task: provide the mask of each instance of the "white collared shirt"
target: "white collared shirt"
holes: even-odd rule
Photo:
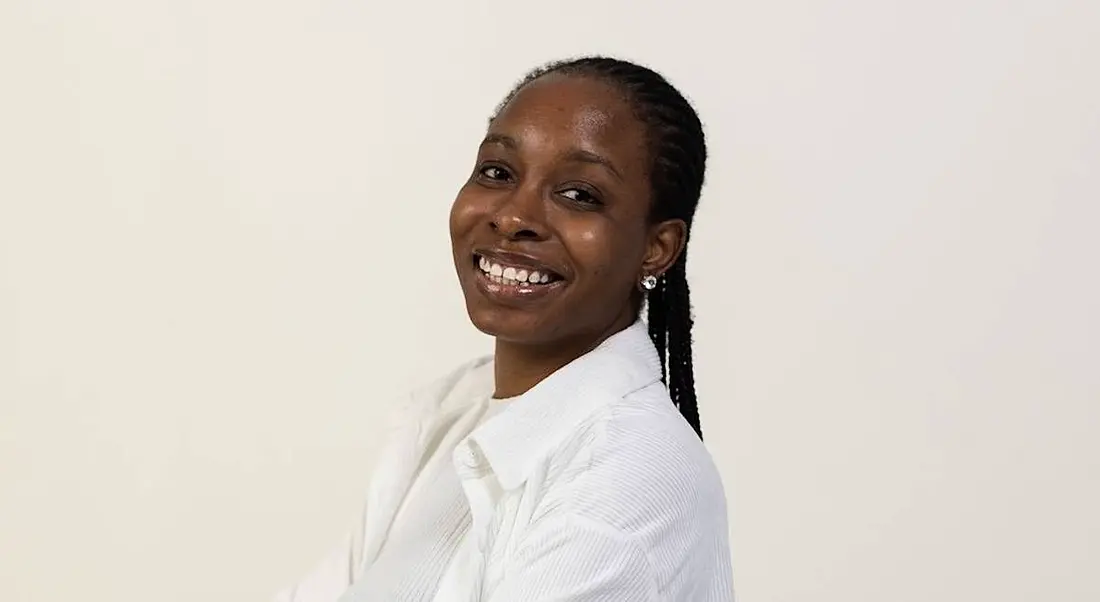
[[[680,601],[725,602],[733,599],[725,497],[718,474],[703,444],[674,407],[660,378],[660,363],[643,323],[638,322],[548,377],[487,421],[481,420],[493,387],[493,367],[488,358],[470,363],[412,397],[371,480],[362,523],[339,549],[297,585],[276,597],[277,602],[364,602],[394,590],[399,579],[414,583],[422,576],[434,591],[406,598],[439,602],[635,601]],[[426,556],[423,546],[401,546],[418,517],[409,508],[445,509],[438,521],[441,542]],[[464,498],[455,506],[455,487],[438,486],[455,476]],[[416,550],[403,562],[400,549]]]

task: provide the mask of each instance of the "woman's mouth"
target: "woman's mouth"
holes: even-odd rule
[[[486,298],[506,306],[521,307],[528,303],[547,298],[563,288],[566,282],[562,275],[532,259],[520,256],[511,257],[506,254],[478,254],[473,255],[473,264],[476,286]]]
[[[561,276],[546,268],[536,268],[532,266],[517,265],[489,258],[483,255],[474,254],[475,266],[493,283],[510,286],[537,286],[550,284],[563,279]]]

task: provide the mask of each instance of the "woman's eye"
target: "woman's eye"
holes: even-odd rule
[[[510,175],[506,170],[499,166],[493,165],[485,165],[479,171],[479,175],[486,179],[494,181],[505,181],[509,179]]]
[[[570,188],[559,192],[560,195],[570,200],[581,204],[590,205],[598,205],[602,203],[598,198],[588,191],[580,188]]]

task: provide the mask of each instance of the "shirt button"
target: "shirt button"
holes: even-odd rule
[[[466,446],[458,448],[457,447],[453,458],[457,467],[468,470],[476,470],[479,465],[478,458],[474,450]]]

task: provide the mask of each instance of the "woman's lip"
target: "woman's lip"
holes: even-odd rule
[[[495,282],[490,276],[475,266],[475,282],[478,289],[485,296],[494,301],[505,305],[518,306],[543,299],[556,293],[567,284],[561,279],[544,284],[531,284],[527,283],[507,284]]]
[[[478,263],[478,258],[483,257],[492,262],[507,266],[525,268],[531,271],[538,271],[549,274],[559,279],[564,279],[563,274],[535,257],[528,255],[499,250],[480,249],[474,251],[474,263],[476,267]]]

